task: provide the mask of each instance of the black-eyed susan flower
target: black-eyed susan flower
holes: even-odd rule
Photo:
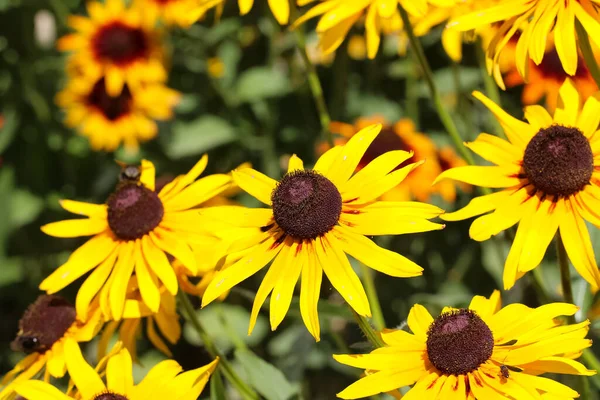
[[[576,313],[578,307],[564,303],[552,303],[533,309],[521,304],[511,304],[501,309],[500,293],[496,290],[489,299],[475,295],[468,308],[461,309],[445,308],[435,320],[424,307],[417,304],[411,308],[408,318],[409,332],[402,330],[385,330],[380,334],[385,346],[363,355],[333,355],[338,362],[366,370],[366,376],[339,393],[338,397],[345,399],[362,398],[414,384],[402,399],[408,400],[435,399],[518,399],[551,398],[572,399],[579,396],[577,392],[560,383],[540,375],[544,373],[591,375],[596,374],[575,360],[583,350],[591,345],[591,340],[585,338],[589,329],[589,320],[573,325],[563,325],[555,318]]]
[[[175,297],[166,290],[164,286],[160,287],[160,306],[158,312],[153,312],[143,301],[140,294],[139,287],[136,277],[130,280],[128,292],[122,319],[118,321],[111,321],[106,324],[102,332],[98,346],[98,359],[104,357],[107,353],[109,343],[115,332],[118,332],[118,337],[133,358],[137,360],[137,343],[144,323],[146,336],[155,347],[168,357],[173,357],[167,342],[173,345],[177,343],[181,336],[181,327],[177,313]]]
[[[104,76],[107,94],[116,98],[127,83],[130,90],[136,90],[143,82],[163,82],[166,78],[166,72],[163,63],[163,52],[160,32],[154,27],[154,20],[150,18],[138,7],[126,7],[123,0],[108,0],[104,3],[91,0],[87,5],[89,17],[71,15],[68,23],[76,32],[62,37],[58,42],[58,48],[63,51],[71,52],[73,60],[82,74],[94,81]]]
[[[196,369],[181,373],[182,367],[173,360],[162,361],[153,367],[139,384],[134,385],[132,370],[132,358],[126,349],[122,349],[108,359],[106,366],[106,384],[102,379],[100,374],[90,365],[85,360],[77,343],[69,339],[65,344],[66,363],[69,374],[77,389],[79,398],[86,400],[131,400],[170,399],[174,400],[197,399],[204,388],[211,374],[217,366],[218,359],[205,366]],[[29,380],[18,384],[16,390],[20,395],[29,400],[71,400],[73,397],[68,396],[52,385],[41,381]]]
[[[70,212],[88,217],[83,219],[74,219],[47,224],[41,229],[49,235],[59,237],[94,236],[72,254],[68,260],[41,283],[40,288],[50,293],[57,292],[88,272],[94,270],[80,287],[76,300],[77,314],[84,319],[91,302],[98,295],[100,306],[104,314],[115,320],[122,319],[130,277],[135,273],[141,298],[152,312],[158,312],[161,302],[160,281],[172,296],[178,292],[177,276],[168,259],[167,254],[179,260],[192,275],[197,274],[198,268],[194,251],[203,252],[207,260],[222,257],[217,252],[218,238],[214,237],[196,207],[227,189],[232,181],[230,175],[222,174],[210,175],[197,180],[208,163],[205,155],[187,174],[179,176],[161,189],[157,194],[155,190],[155,171],[153,163],[143,160],[140,169],[129,167],[125,169],[122,179],[105,204],[94,204],[68,200],[61,201],[62,207]]]
[[[408,13],[414,16],[421,16],[425,14],[429,5],[448,6],[453,5],[457,0],[359,0],[355,1],[337,0],[322,0],[294,22],[294,28],[310,19],[321,16],[316,29],[320,39],[320,47],[325,54],[335,51],[342,43],[350,30],[359,19],[365,17],[365,31],[368,57],[374,59],[380,46],[382,32],[388,34],[402,30],[403,25],[398,9],[398,4],[405,8]],[[302,6],[313,2],[313,0],[299,0],[298,5]]]
[[[403,150],[390,151],[378,157],[355,174],[356,168],[381,129],[381,125],[372,125],[353,136],[345,145],[332,148],[320,157],[313,169],[304,169],[303,162],[296,156],[291,156],[287,173],[278,182],[251,168],[235,170],[232,175],[239,187],[270,207],[253,209],[233,206],[213,207],[204,211],[236,227],[246,227],[251,232],[231,246],[242,253],[238,261],[220,270],[208,286],[203,297],[203,307],[228,290],[260,270],[273,260],[258,290],[252,310],[249,331],[253,329],[260,308],[270,293],[271,327],[276,330],[289,308],[296,282],[301,279],[300,310],[305,324],[313,336],[319,341],[320,330],[317,311],[320,287],[323,273],[353,309],[360,315],[370,315],[370,306],[361,282],[349,263],[346,253],[374,269],[394,277],[409,277],[421,275],[422,268],[401,255],[379,247],[365,236],[412,233],[442,229],[443,225],[428,221],[443,213],[441,209],[424,203],[376,201],[379,197],[398,184],[423,161],[396,168],[413,155]]]
[[[458,0],[454,6],[430,7],[425,14],[415,19],[414,28],[414,33],[419,36],[423,36],[429,33],[432,28],[448,21],[469,13],[498,4],[501,0]],[[484,25],[478,26],[476,30],[468,35],[464,35],[463,32],[453,29],[445,28],[442,33],[441,39],[444,49],[448,55],[453,61],[458,62],[462,61],[462,46],[465,39],[473,40],[477,36],[482,36],[487,43],[495,31],[489,23],[488,25]]]
[[[168,25],[178,25],[182,27],[188,27],[202,17],[208,8],[199,6],[201,0],[135,0],[138,7],[146,13],[148,18],[152,20],[159,20]]]
[[[547,108],[552,112],[556,109],[559,91],[560,88],[569,76],[564,70],[562,66],[556,50],[552,44],[549,50],[547,50],[541,63],[537,66],[533,61],[528,60],[529,64],[528,68],[529,73],[526,83],[514,65],[507,73],[505,77],[506,85],[512,87],[519,85],[524,85],[521,100],[524,105],[530,105],[537,104],[543,99]],[[582,99],[585,100],[590,96],[597,92],[598,88],[591,74],[587,68],[581,56],[578,60],[576,72],[571,79]]]
[[[498,63],[501,52],[512,36],[520,32],[516,54],[516,65],[518,72],[527,79],[528,58],[538,65],[542,62],[546,49],[546,42],[549,36],[553,37],[561,64],[565,72],[571,76],[576,74],[578,62],[578,47],[576,37],[575,20],[579,21],[595,45],[600,46],[600,19],[597,8],[600,4],[600,0],[565,1],[547,0],[509,0],[498,3],[456,18],[449,22],[452,29],[467,31],[494,23],[502,23],[494,38],[489,44],[487,54],[489,67],[498,84],[504,89],[504,85]]]
[[[64,298],[54,295],[41,295],[27,309],[19,322],[19,330],[16,337],[10,346],[16,351],[24,352],[28,355],[16,364],[14,368],[6,374],[0,382],[0,399],[4,400],[14,398],[14,387],[20,382],[26,381],[44,371],[44,378],[47,382],[52,377],[59,378],[64,376],[66,372],[65,344],[68,339],[78,342],[88,342],[96,335],[103,325],[102,315],[97,307],[93,308],[87,321],[83,321],[76,316],[75,308]]]
[[[181,94],[159,83],[147,83],[141,84],[136,91],[131,91],[126,83],[118,96],[110,96],[106,90],[105,78],[101,78],[95,81],[82,79],[77,77],[70,80],[65,89],[56,96],[56,103],[65,110],[65,124],[70,127],[75,128],[83,135],[89,138],[91,148],[97,150],[114,151],[123,143],[126,149],[133,151],[137,150],[139,143],[152,139],[157,135],[158,129],[155,120],[167,120],[173,116],[173,108],[178,102]]]
[[[516,235],[505,264],[503,281],[505,289],[511,288],[516,280],[539,265],[555,233],[559,231],[572,264],[595,291],[600,285],[600,276],[585,220],[600,227],[600,191],[598,175],[600,148],[598,129],[600,118],[600,102],[597,95],[590,97],[581,108],[580,96],[569,78],[560,89],[560,101],[552,117],[542,106],[529,106],[525,108],[525,122],[513,118],[481,93],[475,91],[474,96],[491,110],[504,129],[509,141],[487,134],[482,134],[473,142],[464,144],[483,158],[497,165],[491,166],[466,166],[447,170],[438,177],[437,182],[447,178],[483,187],[503,189],[495,193],[474,198],[464,209],[444,215],[443,219],[450,221],[460,220],[483,214],[472,223],[469,234],[474,240],[483,241],[519,223]]]
[[[399,168],[412,162],[427,160],[427,162],[407,176],[400,184],[381,196],[381,200],[392,201],[407,201],[412,199],[427,202],[433,194],[440,194],[444,200],[451,202],[455,200],[456,194],[456,186],[451,182],[442,182],[432,185],[436,177],[443,171],[442,161],[445,167],[465,165],[463,161],[450,149],[445,149],[443,153],[439,152],[434,142],[426,135],[417,131],[413,122],[409,119],[402,119],[391,125],[382,117],[376,116],[358,118],[353,125],[334,121],[330,126],[331,131],[341,136],[335,139],[335,144],[344,144],[359,131],[372,124],[377,123],[383,124],[383,129],[367,149],[359,163],[357,169],[363,168],[380,155],[393,150],[403,150],[413,153],[412,157],[396,168]],[[321,153],[328,148],[327,143],[322,143],[318,149]]]

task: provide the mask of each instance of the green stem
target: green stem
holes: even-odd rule
[[[580,49],[586,64],[587,68],[592,76],[598,87],[600,88],[600,69],[594,55],[590,42],[589,37],[587,32],[578,20],[576,18],[575,22],[575,26]]]
[[[486,58],[481,41],[479,37],[476,43],[477,57],[479,65],[484,82],[485,91],[487,96],[495,103],[499,106],[501,106],[501,102],[500,91],[493,78],[487,71],[486,62]],[[494,118],[492,118],[494,129],[494,133],[502,138],[507,139],[506,135],[499,122]]]
[[[383,347],[385,346],[381,338],[371,325],[369,321],[365,317],[358,314],[352,309],[352,312],[359,327],[362,331],[371,344],[376,348]]]
[[[591,349],[587,347],[583,352],[582,358],[585,365],[591,370],[600,371],[600,361]],[[600,375],[596,375],[589,377],[592,382],[599,391],[600,389]]]
[[[457,128],[446,108],[445,108],[438,90],[434,81],[433,74],[426,58],[421,44],[415,35],[407,13],[403,7],[399,4],[399,9],[413,52],[417,59],[420,65],[431,95],[436,110],[446,130],[450,136],[455,146],[462,156],[469,164],[474,165],[474,158],[464,145]]]
[[[306,38],[302,27],[297,27],[295,30],[296,41],[297,47],[304,62],[308,75],[307,77],[310,89],[316,105],[322,129],[322,133],[331,147],[334,146],[333,136],[329,128],[331,119],[324,96],[323,89],[315,67],[308,55],[306,49]],[[296,14],[295,6],[295,2],[291,2],[293,14]]]
[[[235,371],[224,355],[218,349],[202,325],[186,293],[180,290],[178,294],[178,297],[187,317],[188,321],[193,325],[209,354],[213,357],[219,357],[219,367],[226,378],[233,386],[235,386],[244,400],[259,400],[260,398],[256,392],[243,381]]]
[[[561,283],[563,294],[564,299],[566,303],[574,304],[574,299],[571,282],[569,263],[565,247],[561,237],[560,232],[557,232],[556,237],[556,247],[559,266],[560,271]],[[575,322],[573,315],[569,319],[570,324]]]
[[[532,270],[531,279],[532,284],[537,295],[540,304],[547,304],[551,302],[551,299],[547,291],[543,282],[543,279],[541,271],[541,265]]]
[[[381,307],[374,282],[373,274],[370,268],[360,262],[361,273],[364,283],[365,289],[370,305],[372,313],[372,317],[375,328],[379,331],[383,330],[386,326]]]
[[[419,106],[418,101],[419,99],[417,89],[418,91],[417,84],[420,75],[419,71],[419,67],[416,62],[416,57],[410,57],[412,58],[410,67],[410,71],[406,80],[405,81],[406,88],[405,89],[405,93],[406,103],[405,107],[407,116],[411,119],[417,128],[418,129],[420,124],[419,117]],[[409,48],[408,50],[410,53],[411,51]]]

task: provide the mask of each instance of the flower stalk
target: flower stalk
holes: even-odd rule
[[[182,306],[185,315],[196,331],[204,344],[206,349],[212,357],[219,357],[220,360],[218,365],[226,379],[236,388],[244,400],[259,400],[260,398],[257,393],[240,378],[226,358],[225,355],[220,352],[202,325],[186,293],[179,289],[178,295],[179,301]]]
[[[465,161],[472,165],[474,164],[473,156],[469,153],[464,145],[457,128],[455,124],[447,110],[443,105],[441,97],[434,80],[432,71],[426,58],[421,44],[415,35],[408,15],[405,9],[400,5],[398,5],[400,14],[414,55],[421,66],[422,72],[427,84],[436,110],[446,130],[450,136],[455,146]]]

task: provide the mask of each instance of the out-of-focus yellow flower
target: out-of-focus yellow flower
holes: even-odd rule
[[[188,27],[203,16],[209,8],[208,4],[204,6],[199,6],[199,0],[135,0],[136,5],[147,14],[147,17],[151,20],[160,20],[169,25],[178,25],[182,27]]]
[[[224,75],[225,69],[225,65],[221,59],[217,57],[212,57],[207,60],[207,70],[210,76],[217,79],[222,78]]]
[[[107,0],[106,3],[91,1],[87,3],[88,17],[72,15],[67,22],[76,32],[62,37],[58,42],[58,48],[63,51],[71,52],[74,65],[78,66],[77,74],[94,82],[103,77],[107,93],[112,97],[119,96],[127,83],[129,90],[136,90],[145,82],[164,82],[167,76],[163,63],[162,35],[153,22],[139,7],[126,7],[123,0]]]
[[[180,94],[160,83],[143,83],[133,92],[126,83],[119,94],[113,97],[106,92],[105,78],[101,78],[96,81],[91,81],[77,77],[69,80],[68,84],[56,97],[56,103],[63,108],[66,114],[65,121],[66,125],[75,129],[84,136],[88,137],[92,149],[96,150],[115,151],[122,143],[130,151],[137,151],[139,144],[155,137],[159,131],[155,121],[171,119],[173,115],[173,107],[179,102]]]
[[[454,184],[437,184],[432,186],[433,181],[443,170],[441,163],[445,166],[458,166],[464,163],[451,149],[447,148],[438,153],[438,149],[433,141],[423,133],[417,132],[414,123],[408,119],[403,119],[391,126],[383,117],[377,116],[359,118],[353,125],[339,122],[333,122],[330,127],[331,132],[342,135],[334,141],[336,145],[343,144],[366,126],[376,123],[383,123],[383,129],[376,139],[372,142],[358,165],[358,169],[362,168],[375,158],[389,151],[402,150],[412,152],[413,156],[404,163],[416,162],[425,160],[426,162],[410,174],[398,185],[383,195],[380,199],[390,201],[406,201],[413,199],[420,201],[428,201],[433,194],[440,194],[445,201],[452,202],[456,199],[456,189]],[[318,153],[324,152],[328,147],[326,143],[320,143]],[[396,168],[402,168],[402,164]]]
[[[354,24],[365,16],[365,29],[367,53],[368,57],[372,59],[376,56],[380,45],[382,33],[387,34],[400,31],[402,27],[402,21],[398,9],[398,3],[404,7],[408,13],[414,16],[423,16],[427,11],[428,5],[447,6],[453,5],[457,0],[357,0],[353,1],[343,0],[322,0],[293,23],[294,28],[310,19],[320,17],[319,22],[316,29],[320,39],[320,47],[325,54],[335,51],[341,44]],[[315,0],[299,0],[298,5],[302,6],[313,2]]]
[[[434,27],[450,20],[486,7],[497,4],[501,0],[459,0],[455,5],[443,7],[431,7],[423,16],[415,18],[414,29],[415,34],[419,36],[424,36]],[[460,62],[462,58],[462,45],[464,40],[472,40],[478,35],[484,37],[488,43],[491,38],[491,34],[496,33],[491,25],[481,25],[474,31],[467,34],[454,29],[445,28],[442,33],[442,44],[446,52],[451,59],[456,62]]]
[[[512,87],[523,84],[524,86],[521,99],[524,105],[533,105],[539,103],[543,98],[547,107],[551,112],[556,109],[560,88],[568,78],[570,78],[581,96],[582,100],[587,100],[587,98],[597,92],[598,88],[591,74],[587,68],[581,56],[579,58],[576,71],[574,76],[570,77],[564,70],[555,47],[551,41],[541,63],[537,66],[532,60],[528,60],[529,65],[528,68],[529,74],[526,82],[517,70],[514,61],[512,67],[505,76],[506,83],[508,87]]]
[[[454,18],[448,23],[452,28],[461,31],[468,31],[494,23],[501,23],[487,49],[488,67],[499,86],[505,88],[498,62],[501,53],[512,36],[523,32],[519,35],[516,55],[516,69],[527,81],[528,73],[528,58],[538,65],[542,62],[546,49],[546,43],[549,37],[553,37],[561,65],[565,72],[571,76],[576,74],[578,62],[578,42],[575,27],[576,20],[580,23],[591,39],[596,45],[600,47],[600,16],[598,12],[600,0],[567,1],[547,0],[510,0],[488,5],[484,8]]]

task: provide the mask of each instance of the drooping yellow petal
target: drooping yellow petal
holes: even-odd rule
[[[78,344],[74,339],[67,338],[64,345],[66,365],[69,372],[70,377],[74,382],[78,390],[85,399],[92,399],[97,395],[106,391],[107,388],[98,374],[84,359]]]
[[[293,291],[300,276],[301,271],[307,260],[307,250],[303,248],[303,244],[290,238],[286,240],[283,245],[289,248],[285,255],[285,260],[280,253],[279,257],[283,265],[283,269],[279,278],[276,282],[271,295],[270,306],[270,317],[271,329],[275,330],[283,320],[289,309],[293,295]]]
[[[308,241],[304,244],[306,248],[308,259],[302,270],[301,280],[300,309],[302,318],[307,328],[317,342],[320,341],[320,326],[317,307],[319,298],[323,271],[317,257],[313,242]]]
[[[231,288],[260,270],[266,265],[278,254],[282,247],[281,245],[277,243],[275,238],[269,237],[259,244],[248,254],[232,265],[219,272],[208,286],[202,299],[202,307],[206,306]]]

